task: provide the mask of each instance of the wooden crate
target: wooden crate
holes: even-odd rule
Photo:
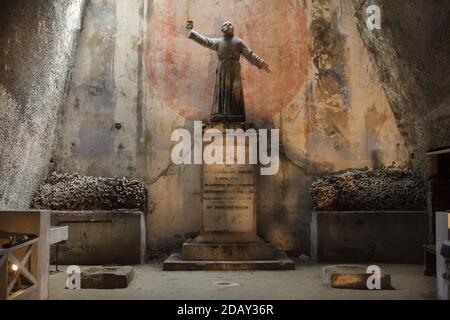
[[[37,269],[32,267],[34,262],[33,260],[37,258],[38,245],[39,238],[37,237],[10,248],[4,249],[0,249],[0,300],[12,300],[27,296],[31,296],[34,291],[38,288],[38,279]],[[18,287],[18,283],[24,284]],[[12,269],[14,265],[17,270]]]
[[[39,236],[32,244],[23,246],[19,248],[13,248],[0,251],[0,288],[0,299],[24,299],[43,300],[48,299],[48,285],[50,257],[50,212],[44,211],[0,211],[0,230],[11,233],[29,234]],[[17,295],[5,295],[7,293],[8,283],[11,283],[9,279],[4,276],[8,271],[8,265],[11,265],[11,260],[15,264],[22,261],[28,253],[30,256],[27,261],[28,265],[24,268],[20,268],[22,276],[25,273],[28,277],[32,276],[36,281],[35,285],[28,290]],[[16,259],[12,258],[13,254]],[[30,246],[32,250],[29,252]]]

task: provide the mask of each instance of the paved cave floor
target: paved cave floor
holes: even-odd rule
[[[340,290],[326,287],[322,282],[322,264],[315,264],[307,262],[297,263],[296,271],[257,271],[207,272],[203,271],[173,272],[162,271],[161,265],[152,264],[135,266],[135,278],[127,289],[107,290],[65,290],[66,276],[65,271],[50,275],[50,300],[64,300],[71,299],[88,300],[92,299],[123,300],[131,299],[136,300],[144,299],[149,300],[171,300],[186,299],[190,300],[211,299],[239,300],[268,299],[276,300],[281,299],[295,300],[322,299],[330,300],[353,299],[436,299],[436,278],[423,276],[423,265],[380,265],[384,272],[391,274],[392,283],[396,290],[384,291]],[[217,287],[216,282],[230,282],[240,284],[233,287]],[[64,271],[66,267],[60,267],[60,271]],[[55,270],[53,265],[50,270]]]

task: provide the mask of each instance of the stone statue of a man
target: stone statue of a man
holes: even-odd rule
[[[193,30],[193,23],[188,21],[187,28],[187,32],[188,38],[193,40],[203,46],[217,52],[219,59],[216,75],[215,89],[213,103],[211,118],[211,122],[245,122],[245,106],[241,74],[240,56],[242,55],[251,63],[261,69],[270,72],[268,64],[250,50],[242,40],[234,36],[234,25],[230,22],[225,22],[222,26],[223,38],[208,38]]]

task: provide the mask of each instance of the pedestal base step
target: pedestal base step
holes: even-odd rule
[[[162,268],[166,271],[234,271],[257,270],[295,270],[295,264],[284,252],[276,251],[275,254],[275,259],[271,260],[265,260],[261,261],[255,260],[251,261],[247,260],[243,261],[190,261],[184,260],[180,254],[172,254],[164,263]]]
[[[229,244],[225,243],[219,244],[209,244],[188,242],[183,245],[182,254],[183,260],[192,261],[259,261],[274,260],[276,250],[273,244],[261,242],[262,243],[247,243]]]

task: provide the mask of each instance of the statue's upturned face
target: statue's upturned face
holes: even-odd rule
[[[232,23],[230,22],[225,22],[222,26],[222,31],[225,37],[226,36],[233,36],[234,34],[234,27]]]

